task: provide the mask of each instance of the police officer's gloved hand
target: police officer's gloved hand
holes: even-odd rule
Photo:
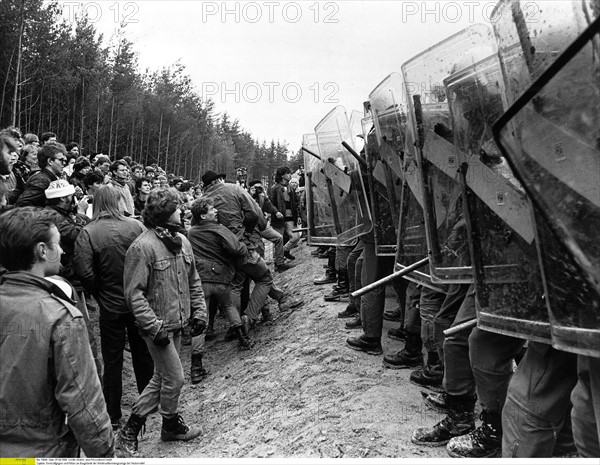
[[[191,321],[191,328],[190,333],[192,337],[195,337],[201,335],[205,330],[207,325],[206,322],[198,318],[193,318]]]
[[[168,332],[162,327],[153,339],[154,344],[158,346],[166,346],[171,343],[168,336]]]

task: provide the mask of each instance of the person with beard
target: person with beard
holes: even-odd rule
[[[153,377],[133,406],[132,413],[125,426],[119,433],[117,439],[117,451],[124,456],[136,455],[138,448],[138,435],[148,415],[158,408],[162,418],[161,440],[166,441],[188,441],[200,436],[201,430],[187,425],[179,412],[179,400],[184,381],[184,373],[179,354],[183,327],[190,321],[192,337],[200,336],[206,328],[207,314],[202,284],[196,268],[192,246],[186,237],[180,233],[180,199],[178,191],[171,188],[158,188],[150,192],[142,213],[144,224],[149,228],[133,242],[126,253],[124,271],[124,288],[127,305],[133,313],[140,332],[147,345],[155,365]]]

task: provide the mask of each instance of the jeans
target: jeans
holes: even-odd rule
[[[424,346],[427,352],[438,352],[438,347],[443,346],[443,338],[440,340],[435,337],[434,328],[434,321],[445,299],[445,294],[438,292],[424,286],[421,290],[419,304],[419,310],[421,321],[421,337]]]
[[[224,311],[229,323],[233,327],[238,327],[242,325],[240,315],[236,307],[232,302],[231,293],[231,285],[223,283],[202,282],[207,308],[210,308],[211,297],[215,298],[218,306]],[[191,346],[191,354],[204,354],[205,332],[198,336],[192,337]]]
[[[299,235],[293,232],[295,225],[293,221],[286,221],[284,226],[273,228],[277,232],[284,238],[284,252],[290,252],[293,248],[297,246],[300,239]],[[286,243],[285,241],[286,235],[289,239]]]
[[[142,392],[152,377],[154,369],[154,364],[147,345],[141,337],[135,324],[135,319],[132,313],[110,313],[111,318],[100,317],[99,322],[102,356],[104,365],[103,392],[111,422],[116,422],[121,418],[122,414],[121,410],[123,357],[126,335],[129,341],[133,366],[138,392]]]
[[[249,262],[239,267],[236,271],[232,284],[231,298],[236,309],[240,309],[241,301],[241,292],[246,276],[253,280],[255,284],[249,299],[249,302],[245,312],[248,317],[254,320],[259,320],[261,313],[261,309],[265,302],[268,295],[279,300],[275,294],[280,295],[273,290],[273,280],[268,268],[261,258],[255,263]]]
[[[578,379],[577,384],[572,393],[571,398],[573,406],[572,415],[573,433],[576,447],[582,457],[600,457],[600,359],[596,358],[578,355]]]
[[[571,408],[570,395],[577,381],[576,355],[556,350],[549,345],[530,341],[524,357],[519,364],[508,387],[507,397],[502,413],[503,436],[502,441],[502,457],[551,457],[559,447],[568,448],[573,442],[569,414]],[[586,415],[590,410],[590,404],[586,401],[584,408]],[[573,421],[573,430],[575,430],[575,421]]]
[[[383,325],[383,315],[385,303],[385,296],[386,286],[382,286],[362,296],[361,299],[360,311],[362,324],[365,337],[372,338],[381,338]],[[361,280],[362,287],[370,284],[391,274],[393,269],[394,257],[385,257],[377,256],[375,252],[375,245],[372,239],[364,241],[363,260]]]
[[[166,418],[174,418],[178,412],[179,398],[184,382],[184,373],[179,354],[181,342],[181,331],[169,332],[170,345],[158,346],[154,344],[152,337],[148,336],[144,337],[155,366],[152,378],[132,408],[132,413],[145,418],[160,405],[160,414]]]
[[[476,383],[478,398],[484,410],[497,413],[500,417],[505,402],[509,383],[513,374],[513,359],[523,347],[525,340],[474,328],[469,336],[469,355],[471,362],[471,367]]]
[[[361,239],[348,255],[346,266],[348,275],[349,291],[351,293],[361,287],[361,282],[360,275],[362,268],[362,260],[358,263],[364,249],[364,244]],[[350,295],[349,300],[358,308],[360,308],[360,298],[355,299]]]
[[[269,241],[273,243],[274,247],[274,261],[276,267],[284,263],[284,254],[283,239],[282,235],[273,228],[269,226],[264,230],[260,232],[262,238]]]
[[[408,304],[408,307],[405,312],[404,325],[404,330],[406,334],[420,335],[421,331],[421,322],[419,306],[420,302],[421,287],[413,282],[409,282],[406,291],[406,296]]]
[[[445,391],[449,394],[455,396],[475,396],[475,382],[471,367],[469,356],[469,346],[468,342],[471,330],[464,330],[445,338],[444,345],[444,373],[443,386]],[[470,285],[460,307],[452,325],[453,327],[472,319],[476,318],[475,298],[474,285]]]

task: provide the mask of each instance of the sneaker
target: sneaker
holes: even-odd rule
[[[387,336],[392,339],[401,341],[405,341],[406,337],[406,335],[402,328],[403,327],[399,327],[395,329],[388,329]]]
[[[366,352],[367,354],[374,355],[379,355],[383,353],[380,338],[368,338],[363,335],[357,337],[351,337],[346,340],[348,346],[355,350]]]
[[[161,431],[161,440],[166,442],[173,441],[189,441],[201,435],[202,431],[198,428],[192,428],[187,425],[179,413],[174,418],[168,419],[163,417],[163,421]]]
[[[385,320],[397,322],[401,322],[403,320],[402,316],[403,317],[402,313],[398,307],[397,309],[389,311],[385,311],[383,314],[383,319]]]
[[[420,428],[414,431],[411,440],[413,444],[435,447],[445,445],[453,438],[469,433],[475,429],[474,419],[473,411],[469,412],[462,412],[458,413],[454,412],[449,413],[446,417],[432,427]]]
[[[395,354],[390,354],[385,356],[383,360],[383,366],[387,368],[394,369],[415,368],[421,366],[423,363],[423,356],[421,352],[416,353],[412,353],[407,351],[406,349],[403,349]]]
[[[334,273],[327,273],[321,278],[316,279],[312,282],[316,285],[322,285],[326,284],[337,283],[337,275],[334,271]]]
[[[362,329],[362,322],[360,316],[361,315],[357,315],[355,319],[346,322],[345,327],[347,329]]]
[[[350,303],[346,308],[344,311],[338,313],[337,317],[341,319],[349,318],[353,318],[360,314],[358,310],[354,304]]]
[[[472,431],[459,437],[455,437],[449,441],[446,448],[448,453],[451,457],[462,458],[479,458],[494,457],[501,451],[502,441],[502,433],[485,420],[487,412],[483,411],[481,415],[483,422],[479,427]]]
[[[283,272],[295,267],[295,265],[293,265],[282,263],[284,264],[275,265],[275,271],[278,272]]]
[[[115,434],[121,427],[121,423],[120,419],[118,420],[111,420],[111,425]]]
[[[285,251],[287,252],[284,252],[284,257],[288,259],[289,260],[295,260],[296,257],[292,255],[289,251]]]
[[[412,372],[409,378],[410,382],[419,386],[427,388],[437,392],[443,392],[442,384],[443,378],[443,373],[433,371],[428,364],[423,368],[418,369]]]

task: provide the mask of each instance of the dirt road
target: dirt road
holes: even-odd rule
[[[322,274],[325,261],[310,256],[310,249],[304,243],[294,251],[296,268],[274,275],[277,284],[305,300],[304,305],[291,313],[279,314],[275,302],[270,303],[275,320],[272,325],[261,326],[251,334],[256,343],[251,351],[238,351],[236,342],[223,342],[227,324],[223,318],[216,317],[217,340],[207,343],[206,364],[211,374],[198,386],[189,383],[190,346],[183,346],[181,355],[186,374],[186,382],[181,397],[180,410],[187,422],[199,425],[205,430],[201,437],[189,443],[165,443],[160,441],[161,418],[157,413],[148,418],[146,432],[140,439],[139,450],[142,457],[311,457],[375,458],[380,457],[446,457],[445,448],[431,448],[412,445],[410,438],[414,428],[436,424],[443,416],[423,405],[420,389],[409,382],[410,370],[390,370],[382,367],[382,356],[373,356],[350,349],[345,343],[346,338],[361,331],[344,329],[345,320],[337,319],[337,313],[345,308],[348,302],[326,303],[322,297],[332,286],[315,286],[311,281]],[[131,406],[137,396],[133,383],[130,354],[126,353],[124,378],[125,382],[124,419],[128,417]],[[401,350],[403,343],[383,337],[384,353]],[[389,297],[385,308],[394,308],[396,299]],[[385,321],[384,332],[396,324]]]

